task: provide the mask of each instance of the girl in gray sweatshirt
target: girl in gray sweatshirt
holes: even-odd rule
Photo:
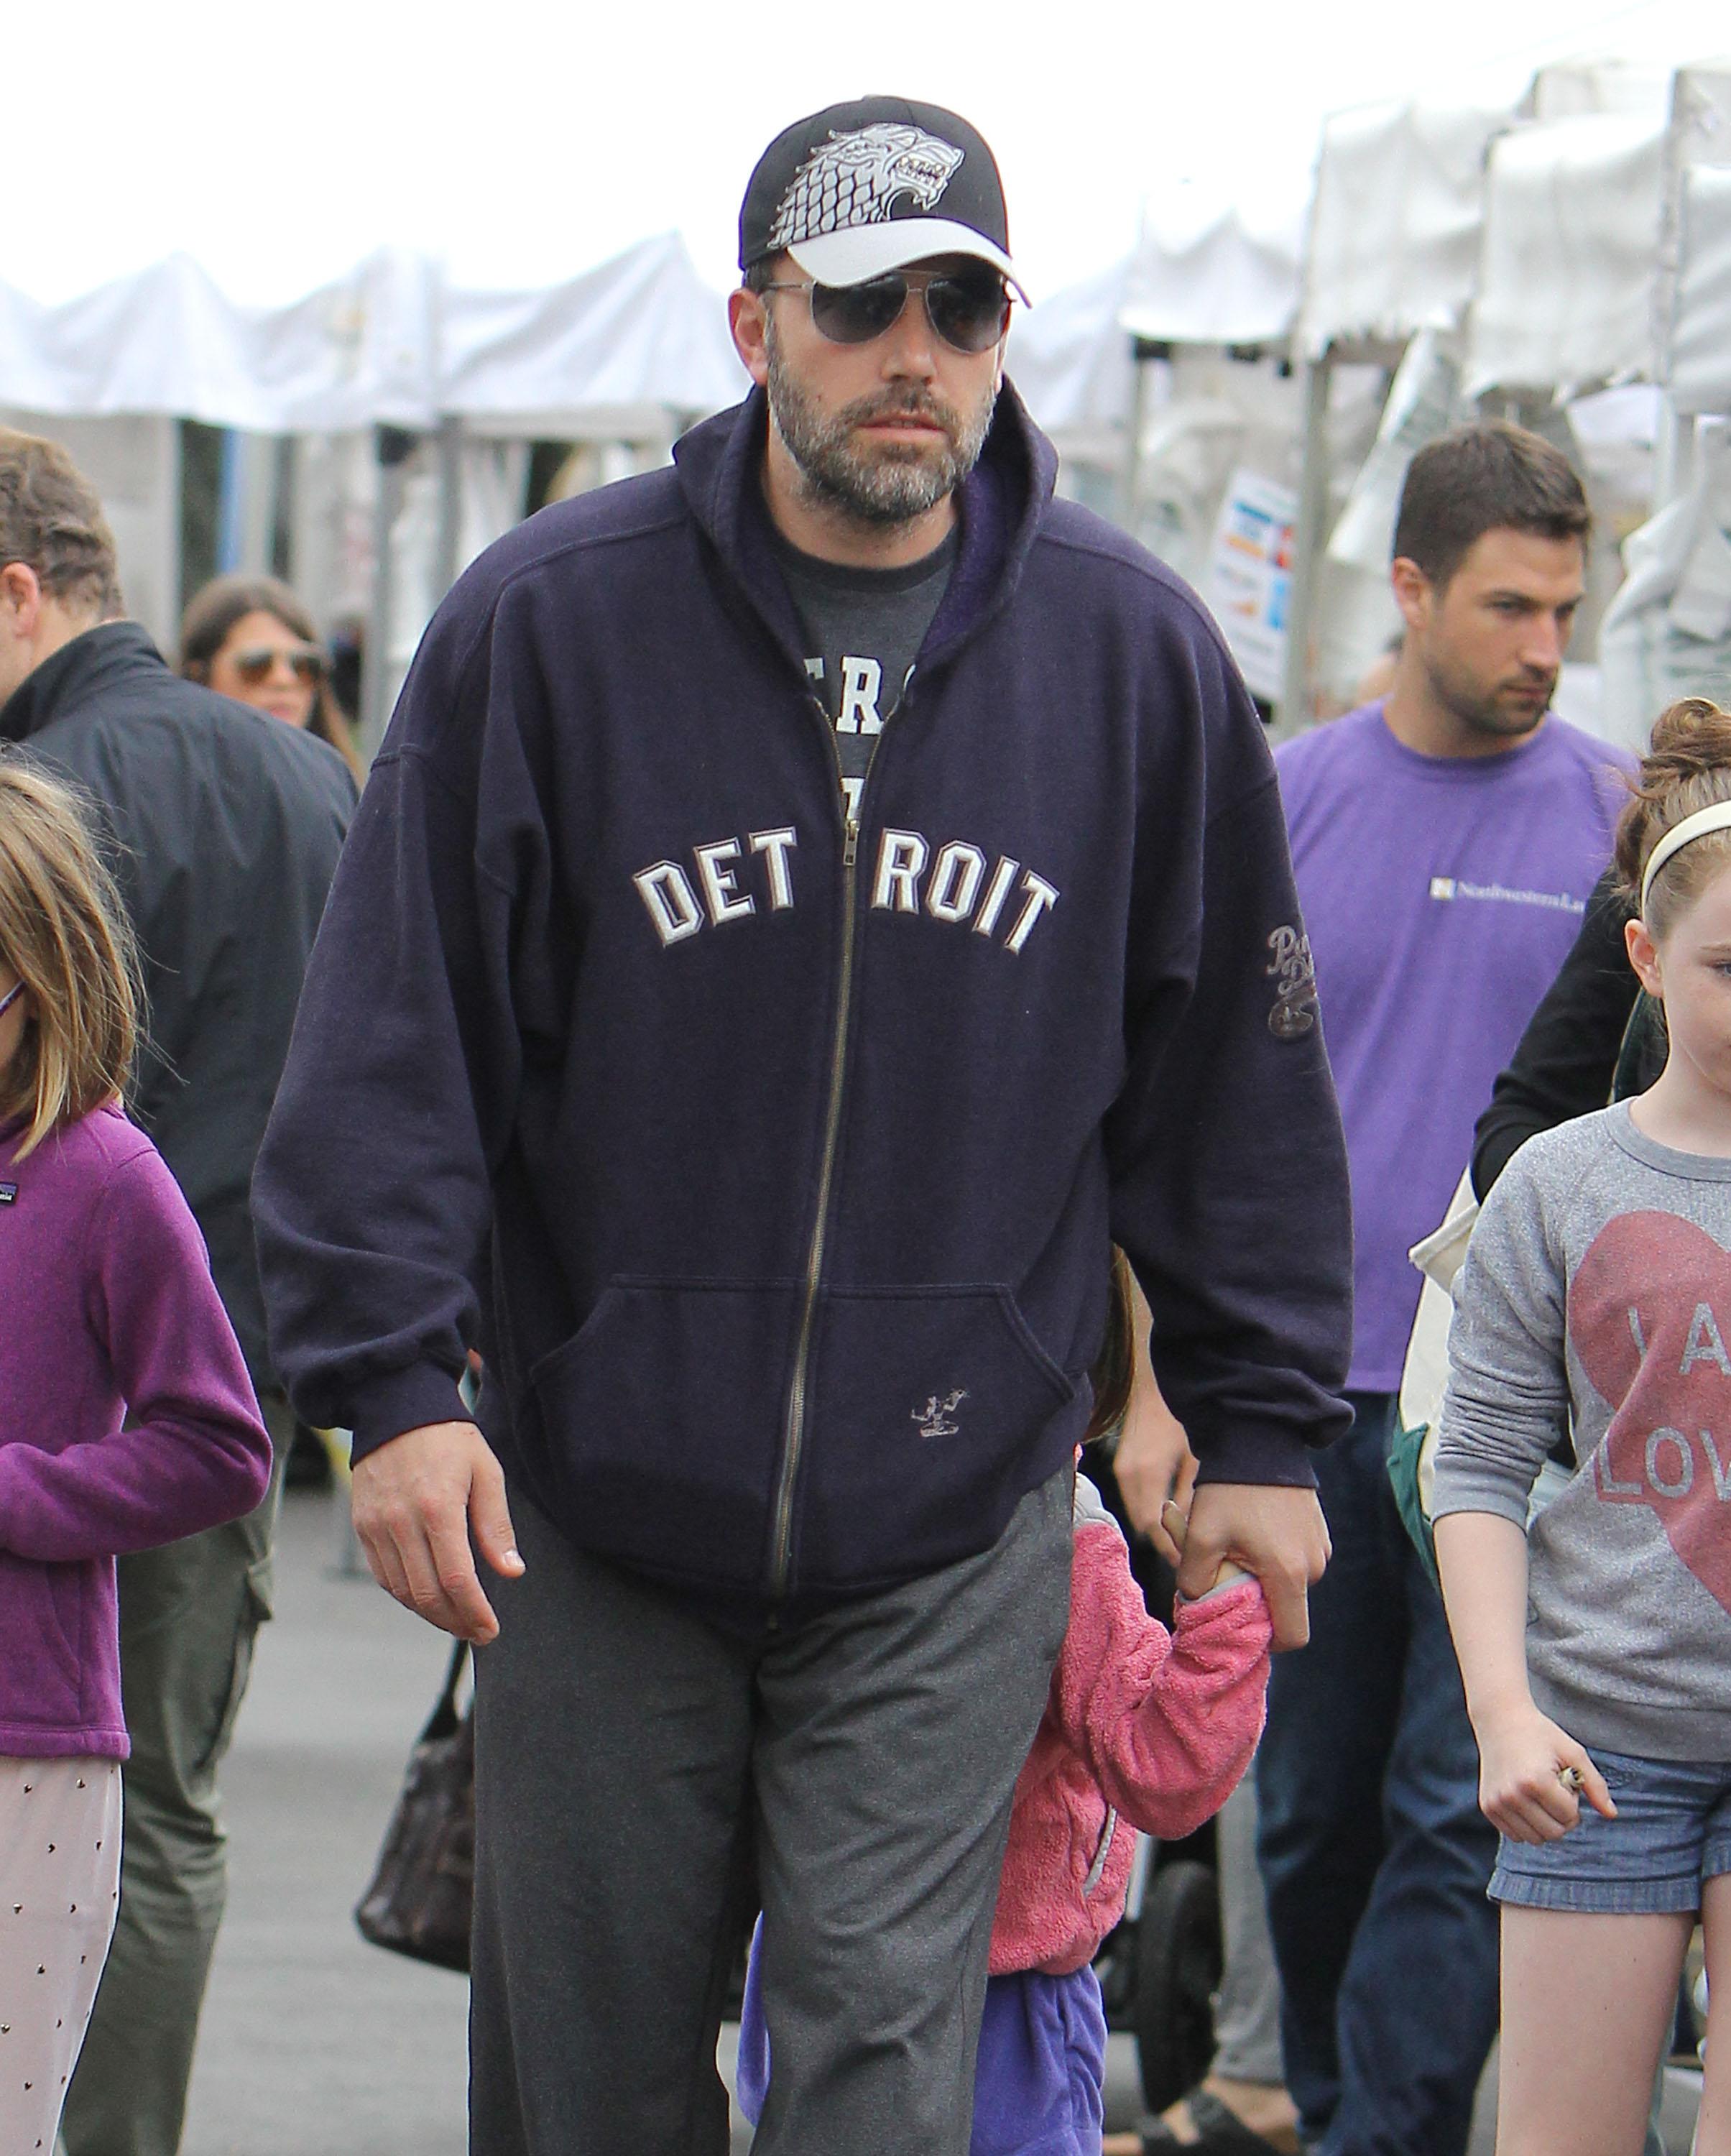
[[[1503,2033],[1498,2156],[1636,2155],[1696,1912],[1704,1922],[1710,1987],[1731,2002],[1731,715],[1693,698],[1664,713],[1618,834],[1617,865],[1632,906],[1626,948],[1641,986],[1664,1003],[1670,1045],[1664,1071],[1647,1093],[1531,1139],[1487,1199],[1458,1282],[1433,1496],[1438,1565],[1482,1763],[1481,1805],[1503,1836],[1490,1894],[1503,1905]],[[1731,2153],[1731,2037],[1708,2046],[1698,2152]],[[1559,1440],[1575,1463],[1567,1486],[1528,1525],[1531,1489]]]

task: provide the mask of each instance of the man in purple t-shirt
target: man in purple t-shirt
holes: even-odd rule
[[[1334,1560],[1313,1599],[1311,1646],[1277,1663],[1259,1769],[1260,1851],[1283,1993],[1284,2062],[1308,2146],[1319,2156],[1460,2156],[1497,2017],[1497,1916],[1485,1897],[1497,1838],[1477,1809],[1477,1759],[1441,1602],[1401,1529],[1385,1473],[1386,1441],[1421,1283],[1406,1250],[1439,1222],[1468,1159],[1475,1117],[1566,953],[1609,852],[1620,793],[1616,753],[1548,712],[1582,584],[1588,506],[1567,459],[1537,435],[1501,424],[1460,429],[1418,454],[1402,492],[1391,580],[1407,630],[1388,697],[1287,744],[1277,760],[1351,1167],[1356,1255],[1352,1433],[1316,1462]]]

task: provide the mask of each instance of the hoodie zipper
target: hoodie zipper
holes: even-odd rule
[[[811,700],[822,719],[834,761],[843,823],[842,945],[827,1104],[815,1217],[804,1276],[794,1365],[775,1502],[770,1590],[774,1604],[785,1599],[790,1568],[795,1489],[806,1432],[810,1354],[825,1250],[847,1073],[858,912],[858,855],[860,825],[848,803],[832,721],[819,698]],[[886,717],[885,726],[904,709],[914,670],[910,667],[896,703]]]

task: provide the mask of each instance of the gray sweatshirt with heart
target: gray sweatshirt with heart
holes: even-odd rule
[[[1532,1485],[1559,1438],[1572,1442],[1575,1472],[1530,1526],[1527,1655],[1534,1697],[1541,1709],[1584,1743],[1636,1756],[1690,1761],[1731,1761],[1731,1160],[1677,1152],[1644,1136],[1622,1103],[1533,1138],[1516,1154],[1486,1200],[1456,1286],[1448,1382],[1437,1454],[1433,1515],[1483,1511],[1525,1524]]]

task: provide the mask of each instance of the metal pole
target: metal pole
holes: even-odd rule
[[[1150,392],[1151,368],[1155,361],[1171,358],[1170,345],[1137,336],[1132,338],[1133,390],[1121,485],[1120,524],[1134,536],[1136,530],[1139,476]]]
[[[403,468],[417,446],[417,436],[400,429],[381,425],[375,431],[376,484],[373,525],[373,578],[363,664],[360,747],[368,762],[377,751],[390,715],[387,708],[392,671],[389,646],[395,585],[392,536],[403,500]]]
[[[1293,555],[1288,615],[1283,684],[1272,732],[1274,738],[1287,738],[1308,725],[1313,714],[1309,670],[1309,651],[1329,495],[1329,465],[1326,425],[1333,363],[1332,347],[1306,367],[1303,452],[1298,504],[1293,538]]]
[[[463,423],[460,416],[448,414],[441,418],[436,439],[439,485],[438,517],[435,562],[437,583],[435,603],[453,586],[463,565],[460,558],[462,526],[462,461]]]

